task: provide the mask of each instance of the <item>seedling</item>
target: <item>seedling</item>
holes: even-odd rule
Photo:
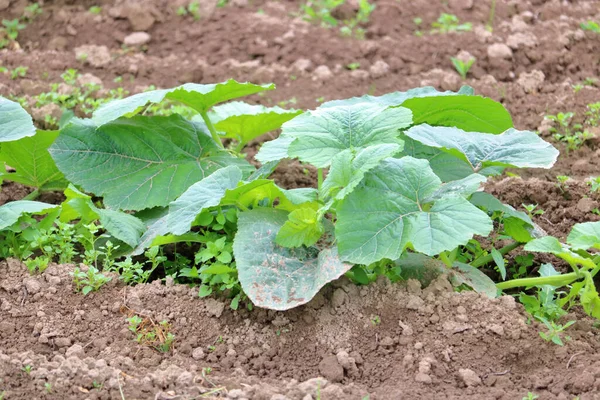
[[[490,10],[487,25],[486,23],[486,28],[489,32],[493,32],[494,23],[496,8],[496,0],[491,0]]]
[[[18,78],[22,78],[26,76],[28,69],[28,67],[23,66],[19,66],[17,67],[11,71],[11,79],[14,80]]]
[[[370,319],[372,325],[375,326],[379,325],[381,323],[381,319],[380,316],[376,315],[372,315]]]
[[[569,336],[564,336],[562,339],[561,337],[564,331],[569,327],[575,323],[575,321],[570,321],[563,325],[561,325],[553,321],[549,321],[542,317],[537,316],[536,318],[544,324],[548,330],[548,332],[539,332],[540,337],[547,341],[551,341],[557,345],[562,346],[564,345],[563,338],[566,342],[571,339]]]
[[[43,11],[39,3],[36,2],[29,5],[25,7],[24,12],[23,19],[25,19],[29,21],[31,21],[43,13]]]
[[[566,183],[567,183],[570,178],[571,177],[567,176],[562,175],[556,177],[557,181],[556,187],[564,194],[569,187]]]
[[[194,0],[196,1],[192,1],[186,6],[188,7],[181,6],[176,10],[177,15],[182,16],[191,15],[194,19],[195,20],[199,20],[201,17],[199,9],[200,4],[198,0]]]
[[[581,29],[585,31],[590,31],[596,33],[600,33],[600,26],[597,22],[590,20],[587,21],[580,24]]]
[[[535,400],[539,398],[539,396],[531,392],[528,392],[527,395],[522,398],[522,400]]]
[[[525,209],[526,210],[529,217],[532,218],[536,215],[543,215],[545,211],[541,209],[537,209],[538,205],[536,204],[522,204],[522,205]]]
[[[424,36],[421,30],[421,26],[423,21],[422,18],[418,17],[417,17],[413,19],[413,23],[415,24],[416,28],[415,32],[414,30],[414,35],[418,37]]]
[[[26,24],[21,23],[18,19],[8,20],[4,19],[3,21],[2,19],[2,24],[7,35],[9,39],[13,40],[13,41],[17,39],[20,30],[22,30],[26,28]]]
[[[442,13],[436,22],[432,22],[432,28],[431,33],[435,34],[437,33],[442,34],[446,34],[452,32],[463,32],[472,30],[472,23],[463,23],[461,24],[457,16],[452,14]]]
[[[589,179],[585,181],[590,187],[590,192],[592,193],[596,193],[599,189],[600,191],[600,177],[590,177]]]
[[[88,11],[92,14],[95,15],[100,15],[102,11],[102,8],[99,6],[91,6]]]
[[[597,127],[600,123],[600,102],[595,102],[597,103],[592,103],[587,105],[588,110],[587,110],[585,114],[586,116],[586,121],[585,121],[587,125]]]
[[[352,71],[356,70],[360,68],[360,63],[356,62],[355,62],[348,64],[346,67],[347,69]]]
[[[455,57],[451,57],[451,60],[455,68],[464,81],[465,80],[470,69],[475,62],[475,58],[471,58],[468,60],[462,60]]]
[[[113,278],[107,277],[94,267],[89,265],[87,272],[81,271],[79,267],[76,267],[73,272],[69,274],[73,276],[73,282],[75,286],[75,291],[81,292],[85,295],[89,294],[90,292],[99,290],[103,285],[107,283]]]
[[[339,27],[342,36],[355,36],[359,39],[364,39],[364,29],[359,25],[368,23],[371,14],[375,8],[375,5],[370,3],[369,0],[358,0],[359,9],[355,17],[342,21],[335,18],[331,13],[335,8],[344,4],[346,0],[315,0],[308,1],[301,6],[301,11],[304,19],[310,22],[317,23],[326,28],[334,28]]]
[[[567,152],[573,150],[577,150],[589,139],[593,137],[588,131],[582,131],[583,125],[578,123],[576,124],[571,124],[572,120],[576,113],[570,112],[562,113],[562,112],[555,115],[547,115],[546,118],[556,123],[557,126],[551,128],[550,131],[554,133],[553,138],[558,141],[566,143],[567,148]]]
[[[173,347],[175,340],[175,336],[171,331],[171,325],[166,321],[162,321],[156,324],[150,317],[144,316],[144,319],[138,315],[132,310],[125,306],[121,307],[121,312],[127,315],[128,328],[135,336],[134,340],[141,345],[146,346],[163,353],[169,352]]]
[[[52,393],[52,384],[48,382],[45,382],[44,387],[45,387],[45,391],[50,394]]]
[[[28,375],[30,374],[34,367],[28,364],[24,366],[20,369]]]

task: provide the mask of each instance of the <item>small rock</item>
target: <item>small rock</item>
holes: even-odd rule
[[[588,197],[584,197],[579,200],[576,207],[580,211],[584,213],[588,213],[595,209],[599,207],[599,203],[596,201]]]
[[[81,359],[84,358],[85,354],[84,350],[82,346],[78,344],[74,344],[66,350],[65,356],[68,358],[69,357],[76,357]]]
[[[53,37],[48,43],[47,46],[48,50],[52,50],[63,51],[67,48],[68,44],[69,44],[67,38],[66,38],[62,36],[55,36],[57,37]]]
[[[343,389],[340,386],[336,385],[329,385],[329,386],[321,390],[321,394],[323,399],[338,400],[342,400],[347,398],[347,397],[344,393]]]
[[[328,67],[324,65],[320,65],[314,70],[313,75],[313,80],[317,81],[324,81],[329,79],[333,77],[333,73],[331,71]]]
[[[469,369],[459,369],[459,375],[462,380],[465,384],[465,385],[469,387],[481,385],[482,382],[479,376],[473,371]]]
[[[23,281],[23,283],[28,293],[31,295],[38,293],[41,290],[42,286],[38,280],[34,278],[28,278]]]
[[[81,86],[88,85],[95,85],[102,86],[103,84],[102,80],[98,77],[94,75],[89,73],[87,73],[80,75],[77,79],[77,84]]]
[[[487,48],[487,53],[489,58],[493,58],[508,59],[512,58],[512,50],[506,44],[500,43],[496,43],[491,45]]]
[[[225,303],[217,301],[217,300],[209,298],[205,300],[205,304],[206,310],[210,315],[219,318],[222,314],[223,312],[225,307]]]
[[[473,0],[449,0],[448,4],[452,9],[457,10],[468,10],[472,8],[473,8],[474,2]]]
[[[369,72],[371,76],[375,79],[380,78],[385,76],[389,74],[390,69],[389,65],[385,62],[381,60],[377,60],[369,69]]]
[[[71,345],[71,339],[66,337],[59,337],[54,340],[54,344],[59,348],[68,347]]]
[[[127,14],[127,18],[130,24],[133,31],[147,31],[153,26],[156,21],[150,10],[149,10],[141,4],[135,4],[129,6],[125,12]]]
[[[432,382],[432,378],[427,374],[419,372],[415,376],[415,381],[421,383],[427,384],[431,384]]]
[[[381,346],[388,347],[392,347],[394,344],[394,340],[389,336],[384,336],[386,337],[382,338],[380,342]]]
[[[343,305],[347,298],[347,294],[346,293],[343,289],[339,288],[334,291],[334,292],[332,296],[332,300],[331,300],[333,308],[337,308]]]
[[[66,27],[66,31],[68,35],[72,36],[76,36],[78,33],[76,29],[71,25],[69,25]]]
[[[344,371],[342,366],[338,362],[336,356],[326,356],[319,364],[319,372],[328,380],[332,382],[341,382],[344,377]]]
[[[405,306],[408,309],[413,310],[417,310],[423,306],[424,305],[424,301],[423,299],[419,297],[414,295],[410,295],[408,300]]]
[[[196,348],[192,350],[192,358],[195,360],[201,360],[205,358],[205,354],[203,349],[199,347]]]
[[[298,384],[298,388],[303,394],[307,394],[312,395],[317,393],[317,391],[322,389],[326,387],[328,383],[327,379],[320,377],[316,377],[318,378],[313,378]]]
[[[571,167],[572,171],[576,173],[585,174],[591,172],[591,166],[588,159],[583,158],[574,162]]]
[[[6,10],[10,5],[10,0],[0,0],[0,11]]]
[[[350,72],[350,76],[355,79],[360,80],[368,80],[370,76],[368,71],[358,69]]]
[[[78,47],[74,49],[76,57],[79,60],[84,61],[93,67],[102,67],[106,65],[111,62],[111,57],[109,49],[105,46],[89,45],[84,45]]]
[[[128,46],[136,47],[144,45],[151,41],[151,37],[148,33],[144,32],[133,32],[125,37],[124,40],[124,44]]]
[[[247,397],[245,392],[243,390],[239,389],[232,389],[227,392],[227,398],[230,399],[242,399]]]
[[[507,39],[507,45],[511,48],[515,50],[521,48],[529,48],[537,46],[538,42],[536,36],[529,32],[519,32],[509,36]]]
[[[483,43],[489,42],[493,36],[491,32],[490,32],[482,26],[476,26],[473,31],[475,35],[478,42]]]
[[[299,58],[301,59],[296,60],[292,66],[292,68],[300,72],[305,72],[309,71],[312,67],[312,61],[308,59],[303,58]]]
[[[527,93],[536,92],[540,90],[545,80],[545,76],[543,72],[539,70],[534,70],[529,73],[524,72],[520,74],[517,80],[517,84]]]
[[[503,336],[504,334],[504,328],[499,324],[490,324],[487,328],[488,331],[491,331],[500,336]]]

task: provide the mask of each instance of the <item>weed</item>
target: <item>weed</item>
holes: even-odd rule
[[[541,209],[537,209],[538,205],[536,204],[522,204],[522,205],[525,209],[529,217],[532,218],[536,215],[543,215],[545,211]]]
[[[343,21],[338,20],[332,15],[332,11],[336,8],[344,4],[346,0],[311,0],[301,5],[301,12],[304,19],[310,22],[317,23],[326,28],[333,28],[338,27],[342,36],[354,36],[360,39],[364,39],[364,29],[359,25],[368,23],[371,14],[375,8],[375,5],[370,3],[369,0],[358,0],[359,9],[354,17]]]
[[[539,398],[539,396],[531,392],[528,392],[527,395],[522,398],[522,400],[535,400]]]
[[[128,323],[128,328],[135,336],[134,340],[141,345],[149,347],[163,353],[169,352],[173,347],[175,340],[175,335],[171,332],[172,326],[166,321],[162,321],[156,324],[150,317],[144,316],[144,319],[138,315],[132,310],[125,306],[122,306],[121,312],[128,315],[127,321]]]
[[[585,31],[590,31],[596,33],[600,33],[600,24],[594,21],[590,20],[587,21],[580,24],[580,28]]]
[[[597,103],[592,103],[587,105],[587,109],[588,109],[585,114],[586,116],[586,124],[592,126],[597,127],[600,123],[600,102],[595,102]]]
[[[177,15],[182,16],[190,15],[192,16],[194,20],[199,20],[201,18],[200,11],[200,4],[198,0],[195,0],[188,3],[187,7],[183,6],[181,6],[176,10]],[[224,0],[220,0],[220,2],[222,1]],[[227,3],[225,1],[225,3],[223,5]]]
[[[377,326],[377,325],[381,324],[381,320],[380,316],[376,315],[372,315],[374,316],[371,316],[370,321],[373,326]]]
[[[25,7],[23,16],[22,18],[30,22],[38,16],[44,13],[39,3],[36,2],[29,5]]]
[[[100,15],[102,12],[102,8],[99,6],[91,6],[88,11],[90,13],[94,15]]]
[[[459,59],[455,57],[451,57],[451,60],[455,68],[464,81],[465,80],[470,69],[475,62],[475,58],[470,58],[470,59],[466,61]]]
[[[69,274],[73,276],[73,282],[75,286],[75,291],[82,292],[85,296],[92,291],[96,291],[100,289],[103,285],[107,283],[113,278],[107,277],[94,267],[89,265],[87,272],[81,271],[79,267],[76,267],[73,272]]]
[[[92,384],[93,388],[94,388],[100,391],[103,387],[103,383],[97,381],[93,381]]]
[[[416,28],[414,32],[414,35],[418,37],[419,37],[423,36],[423,32],[421,30],[421,26],[423,21],[422,18],[418,17],[417,17],[413,19],[413,23],[415,24]]]
[[[551,128],[550,132],[554,133],[553,138],[558,141],[565,143],[567,147],[567,151],[576,150],[580,148],[587,140],[592,138],[592,135],[586,131],[582,131],[583,125],[581,124],[572,124],[572,120],[575,115],[573,112],[569,112],[563,113],[561,112],[555,115],[547,115],[546,118],[556,123],[558,125]]]
[[[356,70],[360,68],[360,63],[356,62],[352,62],[354,63],[350,63],[347,65],[346,66],[347,69],[352,71]]]
[[[48,382],[45,382],[44,387],[45,387],[45,391],[50,394],[52,393],[52,384]]]
[[[569,185],[568,187],[567,183],[570,178],[571,177],[562,175],[556,177],[557,181],[556,186],[560,191],[560,192],[564,194],[569,188]]]
[[[539,332],[540,337],[547,341],[551,341],[557,345],[562,346],[564,345],[563,338],[567,341],[571,339],[568,335],[561,338],[563,332],[569,327],[575,323],[575,321],[570,321],[563,325],[561,325],[553,321],[549,321],[542,317],[537,316],[536,318],[544,324],[548,330],[548,332]]]
[[[10,72],[11,78],[13,80],[18,79],[16,78],[21,78],[25,77],[29,68],[24,66],[18,66]]]
[[[34,367],[28,364],[24,366],[20,369],[28,375],[30,374]]]
[[[432,22],[432,28],[431,33],[436,34],[446,34],[452,32],[457,32],[472,31],[472,23],[465,23],[461,24],[457,16],[452,14],[442,13],[436,22]]]
[[[590,177],[589,179],[585,181],[586,184],[590,186],[590,191],[591,193],[595,193],[599,191],[597,190],[600,190],[600,177]]]

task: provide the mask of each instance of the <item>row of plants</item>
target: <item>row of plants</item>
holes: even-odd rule
[[[0,206],[0,256],[24,259],[32,272],[41,271],[51,262],[83,262],[91,267],[86,272],[75,270],[76,288],[88,292],[98,289],[106,279],[101,270],[117,270],[128,283],[144,282],[157,276],[172,276],[181,282],[199,285],[201,297],[217,291],[231,298],[234,309],[242,302],[276,310],[286,310],[309,302],[323,286],[345,274],[358,284],[367,284],[383,274],[395,281],[416,277],[425,283],[438,274],[447,274],[458,290],[475,290],[492,298],[512,288],[531,289],[520,297],[537,319],[553,324],[567,308],[579,303],[588,314],[600,318],[600,302],[593,279],[600,268],[600,260],[593,250],[600,247],[600,223],[575,224],[565,244],[541,231],[528,216],[480,189],[490,176],[501,174],[505,168],[551,168],[559,152],[533,132],[514,129],[510,115],[500,103],[475,95],[469,86],[457,92],[439,92],[431,87],[327,102],[314,110],[304,111],[245,104],[236,99],[274,89],[274,85],[258,85],[231,80],[215,84],[187,84],[171,89],[149,91],[104,104],[89,117],[63,120],[58,131],[37,130],[27,112],[17,103],[0,97],[0,161],[10,168],[0,174],[0,180],[13,181],[34,188],[29,197]],[[569,264],[572,270],[561,274],[549,264],[539,269],[540,275],[510,279],[505,256],[519,247],[528,252],[551,253]],[[318,170],[317,188],[282,189],[269,177],[282,159],[296,159]],[[243,149],[253,140],[281,127],[281,136],[262,145],[256,157],[262,166],[256,168],[245,159]],[[187,111],[168,115],[152,115],[162,102],[180,103]],[[60,205],[36,201],[40,192],[63,191],[65,199]]]

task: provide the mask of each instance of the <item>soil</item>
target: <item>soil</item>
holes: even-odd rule
[[[568,332],[572,339],[562,348],[545,342],[538,336],[539,326],[526,324],[527,317],[510,296],[490,301],[471,293],[454,293],[443,279],[422,291],[414,281],[402,286],[385,283],[359,288],[340,280],[324,289],[312,303],[292,312],[276,313],[262,310],[233,312],[220,300],[197,298],[197,290],[185,286],[152,284],[123,288],[114,277],[110,285],[85,297],[72,291],[69,265],[53,265],[41,276],[29,276],[25,267],[14,260],[0,261],[0,394],[5,391],[5,399],[188,399],[211,396],[238,399],[380,399],[417,398],[520,399],[531,390],[543,399],[600,398],[600,362],[597,331],[585,317],[567,316],[578,321]],[[201,1],[201,20],[176,15],[176,9],[188,2],[181,0],[57,0],[40,2],[44,11],[19,34],[18,45],[0,51],[0,67],[28,66],[27,76],[16,80],[0,72],[0,94],[28,97],[47,91],[66,69],[74,68],[101,81],[107,90],[122,86],[133,94],[151,85],[167,88],[186,82],[212,83],[231,78],[258,83],[276,82],[277,90],[248,99],[268,106],[283,103],[288,107],[313,108],[323,101],[431,85],[442,90],[455,90],[467,83],[478,93],[502,102],[512,114],[516,128],[535,130],[552,142],[545,115],[572,110],[581,123],[588,104],[600,101],[598,82],[574,91],[573,85],[600,75],[600,35],[579,29],[580,22],[600,19],[600,1],[498,1],[493,32],[486,31],[490,2],[463,0],[442,2],[377,0],[363,40],[341,37],[336,31],[307,23],[297,16],[301,1],[232,0],[224,7],[216,7],[217,0]],[[568,152],[558,143],[562,155],[553,169],[518,172],[521,178],[498,178],[488,184],[487,190],[520,210],[523,204],[535,204],[546,213],[533,218],[545,231],[564,239],[574,223],[600,220],[594,212],[600,199],[583,180],[600,174],[598,138],[591,139],[580,150]],[[122,311],[169,322],[176,337],[174,348],[165,354],[136,343]],[[282,163],[273,177],[285,188],[315,185],[316,172],[294,161]],[[473,32],[430,35],[427,28],[443,11],[457,15],[461,22],[473,22]],[[478,59],[463,83],[449,60],[464,50]],[[0,0],[0,20],[22,16],[27,0]],[[30,190],[11,183],[3,183],[0,204],[25,197]],[[126,36],[136,31],[147,31],[151,40],[141,48],[123,45]],[[263,141],[276,137],[269,133],[246,150],[251,157]],[[555,186],[558,174],[572,177],[562,191]],[[45,113],[30,105],[40,127]],[[90,6],[102,6],[100,16],[88,12]],[[356,72],[346,68],[349,63],[361,64]],[[418,28],[413,21],[416,16],[424,20]],[[29,373],[22,370],[25,365],[33,366]]]

